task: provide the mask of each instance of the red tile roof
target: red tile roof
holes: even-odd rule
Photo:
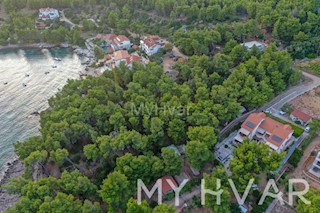
[[[132,55],[126,58],[127,65],[128,64],[130,64],[134,62],[141,62],[141,57],[136,55]]]
[[[262,120],[266,118],[266,117],[265,113],[261,112],[262,113],[254,113],[250,114],[243,124],[242,123],[241,127],[251,132],[254,130],[257,125],[259,125],[259,124]],[[253,126],[247,125],[249,121],[251,124],[252,122]]]
[[[104,57],[104,59],[111,59],[112,57],[112,55],[110,54],[106,54]]]
[[[146,44],[147,47],[148,45],[148,48],[151,48],[157,45],[158,43],[160,46],[160,41],[159,43],[160,37],[156,35],[152,35],[150,36],[149,36],[142,41]]]
[[[243,128],[249,131],[251,133],[259,124],[259,128],[260,128],[271,134],[267,139],[267,142],[269,142],[278,147],[280,147],[285,140],[293,133],[291,126],[287,125],[285,125],[277,121],[272,119],[273,118],[266,117],[265,113],[261,112],[262,113],[253,113],[249,115],[249,116],[241,126]]]
[[[108,34],[106,35],[102,34],[98,34],[97,37],[99,39],[104,39],[108,41],[112,41],[113,39],[117,37],[117,35],[115,34]]]
[[[126,36],[122,35],[117,36],[114,40],[115,43],[120,43],[125,41],[129,41],[129,40]]]
[[[129,57],[128,51],[124,50],[119,50],[115,52],[114,53],[114,60],[116,61],[120,60],[125,59],[128,57]]]
[[[295,117],[299,119],[300,120],[305,121],[303,122],[308,122],[313,119],[312,118],[312,117],[305,113],[299,110],[294,110],[291,114]]]
[[[293,131],[290,125],[285,125],[279,122],[267,117],[261,124],[259,127],[272,134],[267,139],[267,141],[278,147],[280,147],[282,144],[288,137]],[[277,141],[274,139],[278,137],[278,141]]]
[[[167,180],[171,180],[173,184],[177,187],[178,186],[176,182],[173,178],[172,176],[165,176],[161,178],[162,182],[162,192],[163,194],[167,194],[169,192],[173,190],[173,189],[169,184],[167,181]]]

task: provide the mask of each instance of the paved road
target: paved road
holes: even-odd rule
[[[272,108],[278,110],[280,110],[283,105],[288,102],[289,102],[299,96],[315,88],[320,86],[320,77],[316,76],[306,72],[302,72],[303,76],[308,78],[312,81],[306,84],[302,84],[291,88],[274,99],[278,101],[271,101],[271,106],[267,107],[269,108]]]
[[[260,108],[257,110],[258,112],[266,110],[271,108],[276,111],[280,111],[282,106],[286,103],[307,92],[315,88],[320,86],[320,77],[311,74],[306,72],[302,72],[303,76],[310,79],[311,81],[306,84],[301,84],[290,88],[276,97],[265,105]],[[228,132],[230,130],[239,123],[246,119],[247,115],[249,114],[246,114],[238,118],[233,121],[226,127],[220,132],[220,136],[222,136]]]
[[[308,134],[304,132],[298,139],[297,141],[293,142],[293,143],[288,150],[287,153],[280,166],[276,171],[276,173],[279,173],[281,171],[283,167],[287,162],[293,153],[296,149],[298,147],[299,147],[304,140],[308,135]]]

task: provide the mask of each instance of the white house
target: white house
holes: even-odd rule
[[[45,21],[51,20],[55,20],[55,19],[59,18],[59,11],[56,9],[48,7],[49,8],[40,8],[39,11],[39,19]]]
[[[255,45],[261,52],[264,51],[265,47],[266,49],[266,45],[263,43],[255,41],[250,41],[252,42],[248,42],[241,44],[247,48],[247,50],[250,50],[248,51],[252,50],[252,49]]]
[[[124,35],[120,35],[115,38],[114,37],[112,44],[111,42],[111,46],[115,51],[118,50],[129,50],[131,47],[131,43],[129,39],[125,36]]]
[[[294,122],[299,121],[301,124],[302,125],[306,126],[307,125],[312,121],[312,117],[305,113],[299,110],[293,110],[295,111],[291,112],[290,117]]]
[[[320,151],[319,151],[315,160],[311,166],[311,168],[309,170],[310,173],[318,177],[319,179],[320,177]]]
[[[164,45],[164,43],[160,37],[155,35],[151,35],[153,36],[149,36],[142,40],[140,40],[140,46],[143,51],[149,56],[150,56],[158,52]]]
[[[235,144],[243,142],[244,138],[249,138],[249,140],[255,140],[259,143],[263,143],[267,144],[270,148],[270,150],[280,153],[283,151],[293,143],[293,139],[291,139],[294,132],[290,125],[285,125],[279,122],[267,117],[265,113],[261,112],[262,113],[253,113],[249,115],[249,116],[242,125],[235,138],[234,139]]]

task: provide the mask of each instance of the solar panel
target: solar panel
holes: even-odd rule
[[[272,137],[273,140],[279,143],[282,142],[282,138],[278,137],[280,136],[274,135]]]
[[[246,124],[247,126],[253,129],[255,126],[255,124],[251,123],[253,122],[247,121]]]

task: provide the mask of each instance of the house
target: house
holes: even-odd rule
[[[250,140],[255,140],[259,143],[263,143],[267,144],[270,148],[270,150],[280,153],[290,146],[293,142],[292,136],[294,132],[290,125],[286,125],[267,117],[265,113],[261,112],[261,113],[251,113],[241,126],[241,127],[234,139],[234,144],[236,145],[243,142],[244,138],[248,138]]]
[[[100,40],[104,41],[104,42],[103,46],[107,48],[109,53],[119,50],[129,50],[131,47],[131,42],[126,36],[122,35],[117,35],[112,33],[110,34],[99,34],[95,37]],[[111,49],[112,49],[112,51],[108,50]]]
[[[318,177],[319,179],[320,177],[320,151],[319,151],[316,157],[316,158],[311,166],[309,170],[310,173]]]
[[[140,41],[140,46],[143,51],[149,56],[150,56],[158,52],[164,45],[164,43],[160,37],[156,35],[153,35],[149,36]]]
[[[129,50],[131,47],[131,43],[129,39],[125,36],[124,35],[120,35],[116,37],[112,40],[111,46],[115,51],[118,50]]]
[[[40,8],[39,11],[39,19],[43,21],[54,20],[58,18],[59,18],[59,11],[56,9],[48,7],[49,8]]]
[[[142,58],[140,56],[136,55],[130,55],[130,56],[126,58],[126,64],[129,68],[131,70],[134,63],[142,63]]]
[[[309,124],[312,120],[312,117],[305,113],[299,110],[293,110],[295,111],[291,112],[290,117],[294,122],[298,122],[297,121],[301,123],[301,125],[305,126]]]
[[[41,30],[44,29],[48,29],[49,28],[48,24],[47,24],[43,22],[36,22],[36,28]]]
[[[170,181],[170,179],[175,186],[175,187],[179,187],[178,186],[176,182],[172,176],[165,176],[161,178],[162,184],[162,194],[165,195],[171,193],[169,192],[173,192],[173,188],[169,185],[168,181]]]
[[[253,46],[256,46],[261,52],[264,51],[265,47],[266,49],[266,45],[263,43],[255,41],[250,41],[252,42],[246,42],[242,44],[242,45],[246,47],[246,49],[250,51],[251,49],[252,51]]]
[[[95,37],[98,39],[103,40],[106,46],[107,46],[111,45],[112,41],[117,37],[117,35],[112,33],[113,34],[105,34],[107,35],[103,34],[99,34]]]
[[[110,54],[105,55],[105,59],[109,59],[106,63],[106,68],[110,70],[114,69],[115,67],[119,67],[121,63],[122,62],[131,69],[132,69],[133,63],[137,62],[141,64],[142,60],[140,56],[136,55],[129,55],[128,51],[126,50],[116,50],[112,55]]]

